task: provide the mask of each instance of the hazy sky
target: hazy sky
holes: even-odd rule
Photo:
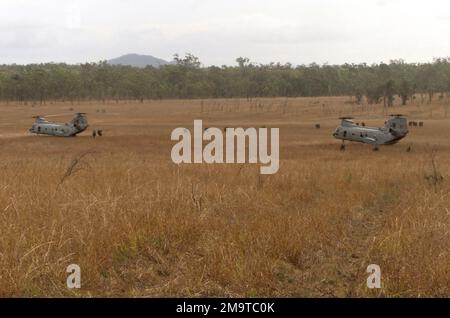
[[[277,62],[299,64],[311,63],[378,62],[402,58],[409,62],[428,61],[435,57],[450,57],[450,1],[440,0],[262,0],[121,0],[0,0],[0,63],[64,62],[75,63],[112,58],[127,53],[150,54],[170,61],[174,53],[192,52],[206,65],[234,65],[236,57],[245,56],[258,63]]]

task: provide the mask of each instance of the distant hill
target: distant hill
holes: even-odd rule
[[[126,65],[134,67],[143,68],[147,66],[159,67],[162,65],[170,64],[169,62],[162,59],[157,58],[150,55],[128,54],[116,58],[108,60],[108,64],[115,65]]]

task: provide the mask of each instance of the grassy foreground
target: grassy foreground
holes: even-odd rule
[[[409,297],[450,296],[450,120],[444,117],[443,101],[425,105],[396,106],[392,111],[407,113],[411,120],[423,120],[424,128],[412,127],[409,136],[399,144],[373,152],[368,145],[350,144],[345,152],[339,152],[339,142],[331,137],[340,115],[352,114],[371,125],[382,125],[385,119],[379,106],[356,106],[346,97],[317,98],[238,100],[156,101],[141,103],[100,103],[29,105],[1,105],[0,140],[0,296],[263,296],[286,297],[405,296]],[[207,125],[217,127],[280,127],[280,171],[274,175],[259,175],[259,165],[175,165],[170,158],[171,147],[170,134],[175,127],[192,127],[193,119],[202,119]],[[75,138],[38,137],[25,134],[34,115],[65,112],[71,109],[88,112],[90,130]],[[74,262],[82,269],[82,289],[70,290],[66,287],[66,267]],[[382,289],[370,290],[366,286],[368,264],[379,264],[382,271]],[[106,136],[94,139],[89,136],[92,128],[103,129]],[[316,123],[322,124],[320,129],[313,128]]]

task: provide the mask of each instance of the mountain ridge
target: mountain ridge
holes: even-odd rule
[[[158,58],[151,55],[145,55],[133,53],[129,53],[112,59],[107,60],[107,63],[113,65],[123,65],[135,67],[140,68],[144,68],[147,66],[159,67],[165,65],[170,64],[169,62],[163,59]]]

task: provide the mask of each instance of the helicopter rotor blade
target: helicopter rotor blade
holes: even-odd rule
[[[391,114],[388,116],[395,117],[405,117],[408,115],[400,114]]]
[[[35,118],[39,117],[44,118],[45,116],[45,118],[66,116],[73,115],[83,115],[87,113],[60,113],[58,114],[42,115],[33,116],[33,118]]]

